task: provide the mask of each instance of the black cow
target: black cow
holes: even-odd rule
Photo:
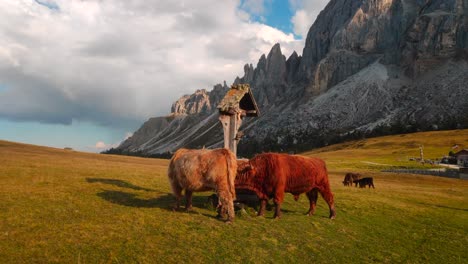
[[[367,186],[375,188],[373,182],[373,178],[371,177],[366,177],[358,180],[354,180],[353,183],[355,183],[357,188],[358,183],[360,188],[365,188]]]

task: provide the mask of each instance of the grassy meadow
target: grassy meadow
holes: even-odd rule
[[[255,208],[248,208],[247,213],[239,214],[233,224],[228,225],[214,218],[216,214],[206,203],[211,192],[194,194],[194,213],[174,212],[170,209],[173,202],[166,174],[168,161],[164,160],[85,153],[0,141],[0,263],[252,263],[400,263],[468,263],[468,181],[420,175],[381,173],[380,169],[394,167],[418,167],[422,165],[407,161],[407,157],[417,157],[422,143],[427,158],[437,158],[447,154],[453,144],[468,148],[468,130],[456,130],[391,136],[345,143],[311,151],[303,155],[320,157],[327,161],[337,212],[336,220],[328,220],[328,209],[323,199],[319,197],[316,215],[311,217],[304,215],[308,208],[308,201],[303,194],[297,203],[289,193],[283,206],[283,217],[278,220],[272,219],[274,211],[267,211],[266,217],[255,217]],[[343,174],[350,171],[374,177],[375,189],[362,189],[342,186]]]

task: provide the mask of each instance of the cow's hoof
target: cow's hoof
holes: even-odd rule
[[[216,216],[217,219],[225,219],[226,217],[226,215],[218,214]]]
[[[336,212],[332,212],[329,217],[331,219],[335,219],[336,217]]]

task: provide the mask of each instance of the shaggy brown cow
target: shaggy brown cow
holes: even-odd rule
[[[352,185],[355,180],[359,180],[360,178],[360,174],[354,173],[347,173],[345,176],[344,180],[343,182],[344,186],[352,186]]]
[[[233,202],[235,199],[235,189],[234,180],[236,175],[237,165],[236,159],[233,153],[226,149],[220,149],[210,150],[206,149],[198,150],[180,149],[174,153],[170,162],[168,172],[168,177],[174,194],[176,198],[176,204],[175,209],[179,209],[182,195],[182,190],[185,190],[186,204],[186,209],[191,211],[192,205],[192,193],[201,191],[216,190],[219,198],[219,206],[221,212],[227,212],[228,216],[227,222],[234,220],[234,211]]]
[[[260,209],[258,213],[259,216],[264,215],[267,202],[268,199],[273,198],[276,207],[274,217],[278,219],[281,215],[281,204],[283,201],[285,192],[292,193],[296,200],[302,192],[306,194],[311,204],[307,215],[313,215],[315,211],[317,198],[319,192],[328,204],[330,212],[330,218],[334,219],[336,215],[333,196],[330,188],[326,166],[323,160],[316,158],[308,158],[300,156],[292,156],[285,154],[265,153],[263,154],[258,154],[247,163],[241,163],[238,167],[238,173],[236,179],[236,189],[246,189],[255,191],[261,202]]]
[[[373,182],[373,178],[371,177],[365,177],[367,178],[363,178],[358,180],[353,181],[356,185],[357,187],[358,183],[360,188],[365,188],[367,186],[375,188]]]

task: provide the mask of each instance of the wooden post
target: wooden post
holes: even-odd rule
[[[221,122],[223,127],[224,141],[224,148],[226,149],[230,149],[229,142],[230,137],[229,133],[230,129],[229,130],[230,122],[230,116],[221,114],[219,117],[220,122]]]
[[[423,145],[420,145],[420,159],[423,164],[424,162],[424,158],[423,149]]]
[[[235,139],[237,132],[237,119],[236,115],[232,115],[228,117],[230,118],[229,136],[229,150],[231,150],[237,158],[237,142]]]
[[[252,93],[248,84],[239,84],[237,85],[233,85],[230,90],[228,90],[225,96],[217,106],[220,114],[219,119],[223,126],[224,140],[224,148],[228,149],[237,155],[237,147],[238,143],[244,133],[238,132],[242,122],[242,118],[246,116],[252,117],[260,114]]]
[[[236,114],[232,115],[225,115],[221,114],[219,118],[223,126],[224,140],[224,148],[228,149],[233,152],[236,156],[237,158],[237,145],[239,140],[240,140],[237,136],[238,131],[242,122],[242,120],[239,115]]]

